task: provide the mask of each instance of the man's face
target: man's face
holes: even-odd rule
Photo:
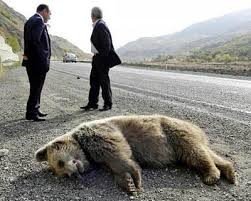
[[[42,17],[43,16],[45,24],[46,23],[50,20],[51,11],[48,9],[49,10],[45,9],[41,12]]]
[[[91,15],[91,18],[93,23],[97,21],[98,19],[95,17]]]

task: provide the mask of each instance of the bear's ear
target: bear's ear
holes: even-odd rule
[[[37,151],[36,150],[35,157],[38,162],[47,161],[47,146],[45,146],[41,148]]]
[[[61,141],[63,140],[59,141],[56,141],[51,144],[51,148],[53,149],[60,150],[60,149],[64,144],[65,146],[65,141]]]

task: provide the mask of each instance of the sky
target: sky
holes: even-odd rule
[[[49,30],[50,34],[57,35],[65,38],[86,52],[90,52],[90,36],[92,31],[91,12],[91,8],[98,5],[103,11],[103,18],[112,33],[114,44],[116,49],[124,45],[141,37],[151,37],[169,34],[180,31],[190,25],[199,22],[224,15],[228,13],[251,8],[251,0],[2,0],[10,6],[28,18],[35,13],[36,8],[40,3],[44,3],[48,4],[52,12],[51,19],[49,22],[50,26]]]

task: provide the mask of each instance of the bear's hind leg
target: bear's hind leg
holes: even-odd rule
[[[235,176],[235,171],[232,163],[231,162],[224,159],[216,154],[216,153],[209,149],[209,154],[210,152],[211,156],[213,159],[216,165],[220,170],[223,175],[231,184],[235,184],[236,181]]]
[[[182,161],[186,163],[187,165],[196,169],[202,174],[202,179],[204,183],[208,185],[212,185],[216,183],[220,178],[220,172],[218,168],[216,166],[210,154],[207,149],[203,146],[194,146],[189,149],[186,150],[187,152],[183,154]]]

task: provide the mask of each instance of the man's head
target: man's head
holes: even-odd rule
[[[103,14],[101,9],[98,7],[93,7],[91,11],[91,17],[93,22],[97,21],[98,20],[103,18]]]
[[[48,6],[49,5],[44,4],[40,4],[37,8],[37,13],[39,13],[43,18],[45,23],[46,23],[48,22],[50,18],[51,12]]]

